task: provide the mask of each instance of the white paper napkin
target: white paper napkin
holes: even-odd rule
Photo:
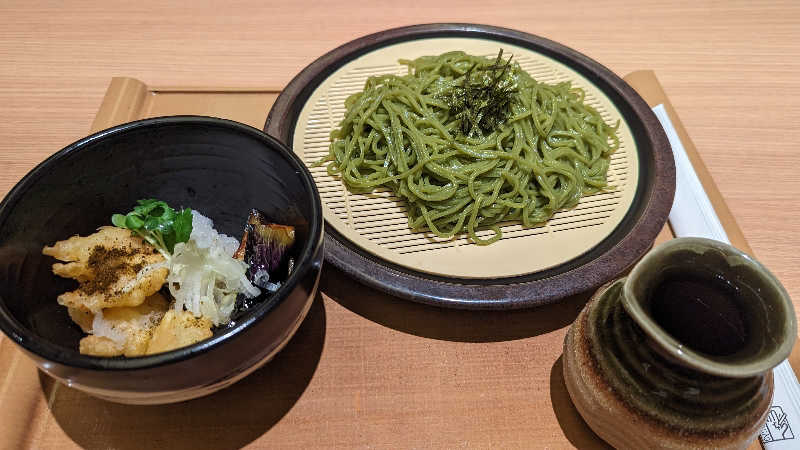
[[[728,237],[688,157],[681,141],[663,105],[658,105],[652,109],[663,126],[672,148],[676,167],[676,186],[675,199],[669,215],[669,222],[676,236],[681,237],[689,236],[710,238],[731,244]],[[800,448],[800,385],[788,361],[786,359],[773,370],[775,385],[773,403],[760,436],[763,447],[767,450]]]

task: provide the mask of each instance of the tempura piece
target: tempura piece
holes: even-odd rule
[[[233,257],[248,264],[247,278],[258,287],[273,292],[277,290],[282,280],[286,279],[293,269],[294,259],[289,253],[295,241],[295,227],[270,223],[260,211],[253,209],[248,217],[241,243]]]
[[[80,342],[80,353],[89,355],[106,357],[123,355],[127,357],[140,356],[145,354],[154,331],[164,316],[170,305],[161,293],[157,293],[147,298],[140,306],[129,307],[108,308],[99,313],[94,315],[91,330],[92,335],[83,338]]]
[[[68,312],[70,317],[75,323],[79,325],[84,333],[91,333],[92,329],[92,326],[94,319],[95,314],[90,311],[83,308],[68,308]]]
[[[105,308],[129,306],[138,306],[149,296],[158,291],[164,283],[168,274],[168,268],[154,265],[164,262],[164,257],[152,246],[128,230],[115,227],[101,227],[98,232],[86,237],[75,236],[43,249],[43,253],[65,262],[66,264],[57,263],[53,265],[53,272],[57,275],[75,279],[81,283],[80,287],[74,291],[61,294],[58,298],[59,304],[75,309],[83,309],[95,314]]]
[[[90,335],[81,339],[79,343],[79,350],[81,354],[104,357],[110,357],[119,356],[123,354],[122,348],[112,340],[108,338],[99,336]]]
[[[196,317],[190,312],[184,310],[176,313],[174,309],[170,309],[164,316],[160,323],[154,331],[147,349],[147,354],[159,353],[181,348],[211,337],[213,333],[211,332],[212,322],[204,317]]]
[[[68,263],[64,264],[57,263],[53,265],[53,270],[56,275],[81,281],[93,279],[92,272],[87,265],[93,249],[98,246],[124,247],[128,244],[133,244],[139,247],[142,240],[138,238],[130,240],[132,233],[127,230],[115,227],[106,226],[100,228],[93,234],[83,237],[77,235],[65,240],[56,242],[53,246],[44,247],[42,253]]]

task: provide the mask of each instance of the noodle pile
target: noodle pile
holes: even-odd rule
[[[381,186],[389,188],[408,205],[409,226],[415,231],[427,229],[440,238],[449,238],[466,231],[474,243],[481,245],[491,244],[501,237],[500,223],[520,222],[527,227],[543,224],[558,210],[574,207],[582,196],[602,191],[607,185],[606,178],[611,154],[620,146],[615,127],[607,125],[595,109],[583,103],[584,92],[566,82],[553,85],[538,82],[511,60],[504,67],[499,55],[496,61],[458,51],[401,62],[409,67],[409,74],[404,76],[389,75],[369,77],[363,91],[352,95],[345,100],[346,113],[338,128],[332,132],[329,155],[319,163],[328,162],[328,174],[339,177],[351,192],[365,193]],[[486,228],[495,231],[489,239],[478,238],[476,230]]]

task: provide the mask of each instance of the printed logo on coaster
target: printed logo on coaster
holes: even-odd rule
[[[793,439],[795,438],[789,423],[787,415],[780,406],[774,405],[770,410],[767,416],[766,422],[761,431],[760,434],[762,442],[769,442]]]

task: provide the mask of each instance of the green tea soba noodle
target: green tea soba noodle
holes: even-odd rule
[[[557,211],[574,207],[582,196],[602,191],[607,185],[606,176],[611,155],[618,147],[617,127],[606,124],[597,111],[584,103],[584,92],[567,82],[552,85],[536,81],[510,58],[503,61],[501,52],[495,60],[456,52],[399,61],[410,68],[405,76],[387,75],[369,77],[363,91],[347,97],[345,117],[331,135],[330,153],[320,163],[328,162],[328,174],[339,177],[351,192],[364,193],[384,185],[406,202],[410,228],[414,230],[428,230],[438,237],[449,238],[466,231],[475,244],[488,245],[501,237],[500,223],[520,222],[527,227],[543,224]],[[489,239],[478,238],[476,230],[489,228],[495,232]]]

